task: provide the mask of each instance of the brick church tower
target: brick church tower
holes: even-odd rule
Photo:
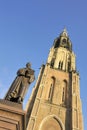
[[[31,96],[29,100],[26,108],[27,114],[27,130],[83,130],[82,108],[80,96],[79,74],[76,69],[76,58],[74,53],[72,50],[72,44],[67,33],[66,29],[63,30],[63,31],[54,41],[52,48],[50,49],[46,64],[41,67],[37,82],[36,83],[35,87],[33,89]]]

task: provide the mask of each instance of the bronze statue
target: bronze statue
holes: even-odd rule
[[[31,65],[32,64],[28,63],[26,64],[26,68],[19,69],[17,73],[17,76],[13,82],[8,92],[5,97],[5,99],[11,101],[19,103],[22,103],[27,90],[29,85],[33,82],[35,78],[34,74],[34,70],[31,69]]]

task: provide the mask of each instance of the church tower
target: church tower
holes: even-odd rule
[[[26,108],[27,114],[27,130],[83,130],[83,126],[82,109],[81,101],[80,96],[79,74],[77,71],[76,66],[76,57],[73,51],[72,50],[72,44],[70,40],[67,32],[65,28],[63,31],[54,41],[52,48],[50,49],[46,64],[41,67],[37,82],[36,83],[35,87],[33,89],[31,96],[29,100]]]

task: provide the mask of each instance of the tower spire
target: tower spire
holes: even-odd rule
[[[65,26],[61,34],[63,36],[64,36],[68,37],[68,33],[66,28]]]
[[[54,41],[54,45],[53,43],[54,48],[58,48],[61,47],[66,49],[70,51],[72,51],[72,44],[68,35],[67,29],[65,27],[61,33],[60,33],[59,37],[57,37]]]
[[[66,27],[65,27],[63,31],[64,32],[68,35],[68,33]]]

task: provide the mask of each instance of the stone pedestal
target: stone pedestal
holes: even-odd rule
[[[26,115],[25,111],[22,110],[22,105],[17,103],[12,102],[5,100],[0,99],[0,130],[25,130],[26,128]]]

